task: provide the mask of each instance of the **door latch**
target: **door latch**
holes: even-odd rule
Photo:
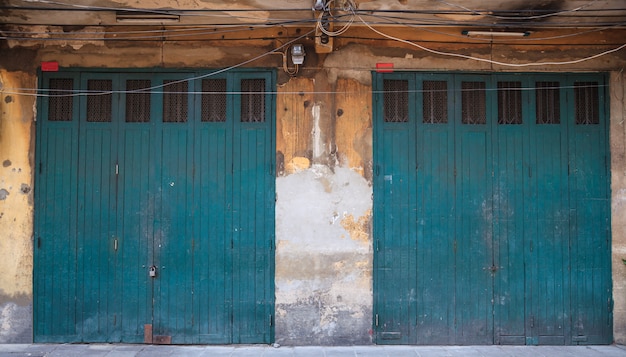
[[[149,269],[149,276],[154,278],[155,276],[156,278],[156,273],[157,267],[153,265]]]
[[[492,265],[492,266],[484,268],[483,269],[488,271],[492,274],[495,274],[498,270],[500,268],[494,265]]]

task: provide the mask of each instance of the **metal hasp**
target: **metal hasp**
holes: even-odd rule
[[[491,266],[483,269],[490,271],[491,274],[495,274],[498,270],[500,268],[494,265]]]

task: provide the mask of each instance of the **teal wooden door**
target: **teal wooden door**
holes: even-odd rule
[[[233,287],[233,321],[238,321],[233,326],[234,343],[250,343],[269,342],[273,340],[273,333],[274,293],[273,284],[274,270],[273,255],[274,233],[274,205],[276,196],[274,186],[274,155],[272,118],[275,112],[275,107],[272,100],[272,79],[267,73],[256,75],[248,73],[236,75],[233,80],[233,92],[240,93],[234,105],[235,119],[234,124],[233,163],[233,185],[238,189],[233,191],[232,206],[232,237],[233,281],[238,282]]]
[[[572,80],[566,93],[569,102],[568,113],[574,124],[568,127],[569,167],[569,176],[570,228],[572,232],[570,242],[571,280],[572,295],[570,299],[572,308],[572,339],[579,344],[603,344],[612,343],[612,316],[611,279],[606,275],[611,271],[610,210],[610,187],[608,177],[596,173],[609,171],[609,157],[607,152],[608,122],[608,92],[607,79],[603,77],[576,75]]]
[[[484,344],[491,343],[493,338],[493,322],[492,303],[493,289],[491,269],[493,265],[492,238],[493,209],[492,204],[493,195],[490,175],[493,169],[491,159],[492,153],[491,136],[493,97],[488,76],[465,76],[455,78],[454,87],[457,91],[455,95],[455,113],[461,113],[460,117],[454,119],[454,146],[455,183],[456,227],[454,235],[456,275],[455,304],[456,344]],[[435,203],[431,200],[428,205]]]
[[[605,78],[597,75],[480,75],[403,73],[375,75],[374,239],[375,243],[374,293],[375,305],[374,323],[376,343],[443,344],[556,344],[611,343],[610,239],[606,117],[604,96]]]
[[[375,246],[377,262],[377,276],[374,287],[378,298],[388,303],[379,305],[379,314],[375,316],[375,324],[379,327],[378,340],[406,343],[406,337],[412,334],[415,326],[405,320],[407,316],[416,316],[417,305],[413,303],[417,299],[411,294],[417,294],[417,286],[416,271],[404,268],[416,265],[416,243],[409,240],[417,234],[415,225],[416,213],[412,208],[417,206],[415,202],[416,161],[415,150],[407,150],[408,143],[415,142],[415,126],[408,122],[414,108],[406,105],[411,99],[414,88],[410,82],[394,75],[388,77],[382,85],[383,91],[398,94],[384,98],[394,104],[376,107],[379,116],[387,119],[380,123],[384,127],[377,139],[386,150],[380,153],[380,160],[386,163],[383,169],[377,165],[375,173],[379,189],[386,194],[374,196],[374,206],[380,209],[375,232],[376,239]],[[379,322],[379,316],[384,317]]]
[[[75,318],[77,312],[75,301],[78,281],[76,268],[78,259],[75,253],[77,248],[77,236],[76,232],[78,203],[77,190],[67,190],[68,186],[77,188],[78,172],[78,127],[76,123],[76,116],[79,111],[79,102],[74,96],[63,96],[71,93],[77,87],[78,75],[50,75],[41,87],[55,97],[43,97],[40,103],[38,131],[36,176],[35,195],[36,199],[34,249],[34,271],[33,290],[34,298],[33,307],[35,318],[33,323],[36,340],[44,342],[60,339],[75,341],[79,338]],[[46,330],[46,336],[36,335]],[[47,125],[41,125],[45,120]]]
[[[42,103],[37,148],[40,169],[37,175],[38,195],[36,226],[38,242],[35,248],[35,341],[44,342],[266,343],[272,342],[274,206],[272,74],[247,72],[203,79],[195,73],[74,73],[45,75],[43,86],[61,94],[78,90],[95,95],[49,97]],[[251,103],[245,115],[242,107]],[[241,88],[252,80],[255,85]]]
[[[530,279],[526,279],[526,268],[536,263],[528,261],[529,245],[526,238],[537,234],[529,232],[528,227],[533,225],[537,216],[536,211],[528,205],[527,195],[532,195],[533,190],[529,190],[529,180],[537,175],[529,163],[530,157],[530,120],[523,115],[528,112],[530,92],[520,90],[531,85],[528,76],[519,75],[498,76],[490,95],[497,104],[491,112],[492,123],[493,169],[493,190],[492,201],[493,223],[493,264],[491,270],[494,288],[493,304],[494,324],[494,344],[525,344],[527,304],[535,298],[528,296]],[[562,151],[551,148],[545,155],[555,155],[559,160]]]

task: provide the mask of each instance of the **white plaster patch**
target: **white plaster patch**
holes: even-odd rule
[[[370,247],[360,242],[344,238],[349,237],[349,233],[337,222],[348,214],[357,219],[372,210],[372,188],[362,176],[350,169],[337,167],[334,173],[327,167],[322,165],[313,165],[310,169],[287,176],[277,178],[276,187],[278,198],[276,205],[276,240],[291,243],[283,245],[284,249],[277,249],[277,254],[324,252],[322,253],[339,253],[343,252],[366,253],[370,251]]]
[[[618,257],[620,258],[626,258],[626,246],[617,245],[613,245],[612,248],[612,255],[614,256],[623,255]]]
[[[0,343],[28,342],[30,341],[23,341],[24,336],[30,336],[30,328],[29,328],[32,316],[28,307],[23,307],[11,302],[10,302],[0,307]]]
[[[348,168],[338,167],[333,170],[323,165],[313,165],[309,169],[276,179],[278,198],[276,205],[276,240],[281,243],[276,247],[276,283],[277,327],[277,339],[297,340],[299,336],[290,334],[300,329],[311,335],[311,341],[324,341],[340,336],[359,336],[366,339],[367,330],[362,326],[368,326],[371,320],[372,290],[371,270],[372,266],[372,254],[371,239],[353,239],[345,228],[345,221],[356,222],[363,217],[369,217],[372,209],[372,188],[360,174]],[[360,234],[369,234],[366,230]]]
[[[319,158],[324,152],[323,148],[324,144],[323,145],[320,124],[321,108],[319,104],[315,104],[311,107],[311,111],[313,119],[313,126],[311,136],[312,134],[312,149],[314,158]]]

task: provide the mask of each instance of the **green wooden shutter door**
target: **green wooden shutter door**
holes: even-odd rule
[[[219,92],[228,99],[223,103],[223,120],[203,121],[203,97],[190,94],[199,91],[202,81],[179,81],[196,75],[192,73],[94,73],[46,74],[42,86],[60,90],[86,90],[93,84],[100,86],[103,95],[44,100],[40,107],[41,114],[37,142],[37,158],[41,168],[37,175],[35,271],[35,341],[40,342],[144,342],[144,325],[152,325],[153,339],[175,343],[268,343],[273,341],[274,275],[274,79],[270,72],[243,71],[219,77],[231,84]],[[263,121],[242,122],[242,94],[225,95],[226,90],[237,93],[243,89],[239,83],[250,80],[261,84],[253,104]],[[149,268],[154,265],[157,270],[156,278],[149,277]]]
[[[446,344],[560,344],[609,343],[612,336],[607,127],[604,75],[530,75],[526,74],[486,75],[395,73],[374,75],[374,153],[374,261],[375,337],[377,343]],[[386,121],[386,115],[405,111],[410,114],[407,121]],[[436,91],[449,93],[445,104],[433,105]],[[389,90],[384,81],[405,81],[406,88]],[[395,101],[404,94],[410,104],[407,109],[397,110]],[[446,106],[449,120],[441,122],[434,109]],[[386,108],[387,102],[394,104],[392,109]]]
[[[41,117],[38,127],[37,165],[35,173],[37,182],[35,194],[37,198],[35,218],[34,271],[36,278],[34,282],[34,326],[35,342],[54,342],[62,338],[70,342],[76,341],[76,307],[75,302],[77,278],[75,251],[77,247],[76,217],[77,207],[77,192],[68,188],[77,186],[78,144],[78,122],[79,102],[76,97],[68,97],[64,100],[53,96],[71,93],[61,91],[61,89],[73,90],[79,87],[78,77],[70,74],[54,74],[43,79],[42,88],[47,89],[59,89],[59,92],[49,92],[52,96],[43,98],[40,108]],[[52,114],[54,105],[63,105],[65,117],[60,117]],[[57,216],[60,211],[63,215]]]
[[[411,143],[415,142],[414,115],[408,104],[411,100],[409,82],[394,75],[387,78],[390,92],[396,90],[405,92],[396,105],[403,109],[393,113],[383,113],[384,106],[380,103],[378,107],[381,130],[377,132],[377,140],[384,144],[385,150],[375,151],[378,163],[375,169],[375,179],[382,194],[375,197],[379,225],[375,226],[376,246],[376,264],[379,268],[380,275],[376,282],[377,299],[385,301],[375,318],[379,339],[388,343],[401,344],[409,343],[408,339],[415,327],[415,322],[407,319],[408,314],[415,315],[417,306],[411,302],[417,299],[406,296],[417,293],[415,272],[405,268],[416,263],[408,259],[415,259],[415,223],[415,213],[412,209],[415,205],[415,151],[411,149]],[[378,84],[381,91],[385,87],[382,81]],[[408,295],[398,295],[394,291],[401,291]]]
[[[450,76],[442,75],[429,75],[416,82],[417,93],[415,101],[421,103],[417,107],[415,121],[417,125],[416,135],[417,179],[416,185],[417,199],[417,266],[428,266],[432,269],[417,269],[417,287],[415,303],[418,307],[417,325],[410,343],[427,344],[444,344],[455,339],[454,299],[441,297],[454,297],[456,285],[449,283],[455,281],[455,203],[455,177],[453,116],[454,107],[453,94],[453,86],[447,82]],[[438,201],[437,206],[428,203]]]
[[[194,272],[194,333],[197,337],[197,343],[232,343],[232,311],[233,307],[231,292],[233,288],[232,273],[232,245],[233,231],[232,226],[233,150],[232,121],[236,119],[232,116],[220,116],[212,121],[202,121],[203,113],[198,102],[201,98],[196,97],[195,146],[194,155],[194,245],[193,258],[195,267]],[[226,92],[226,77],[210,77],[207,81],[218,81],[205,89],[221,93]],[[233,96],[224,95],[216,99],[222,106],[232,108]]]
[[[271,94],[273,86],[272,78],[267,74],[236,74],[233,79],[234,91],[242,93],[233,104],[233,125],[233,196],[232,200],[233,256],[233,281],[238,283],[233,285],[233,343],[268,343],[273,340],[272,323],[274,309],[273,300],[273,274],[274,204],[275,195],[273,165],[274,160],[273,123],[274,107]]]
[[[456,312],[456,343],[465,344],[490,344],[493,337],[493,318],[491,300],[493,293],[492,277],[488,269],[492,264],[492,204],[491,127],[493,120],[492,110],[493,98],[488,77],[478,76],[470,76],[461,78],[454,87],[463,89],[455,95],[456,113],[461,113],[462,97],[467,95],[477,109],[476,113],[468,113],[466,118],[462,115],[455,117],[455,160],[456,174],[455,179],[456,219],[456,251],[455,258],[456,274],[455,278],[456,286],[455,296]],[[471,123],[464,123],[461,119],[468,119]],[[436,203],[431,201],[428,205]]]
[[[608,117],[605,97],[608,92],[605,77],[573,75],[567,93],[568,98],[569,138],[569,175],[570,189],[569,194],[571,219],[570,226],[573,233],[570,242],[571,257],[572,317],[572,335],[573,343],[588,344],[600,344],[611,343],[612,321],[611,311],[612,305],[611,290],[610,229],[609,180],[608,175],[609,159],[607,149],[607,137]]]

